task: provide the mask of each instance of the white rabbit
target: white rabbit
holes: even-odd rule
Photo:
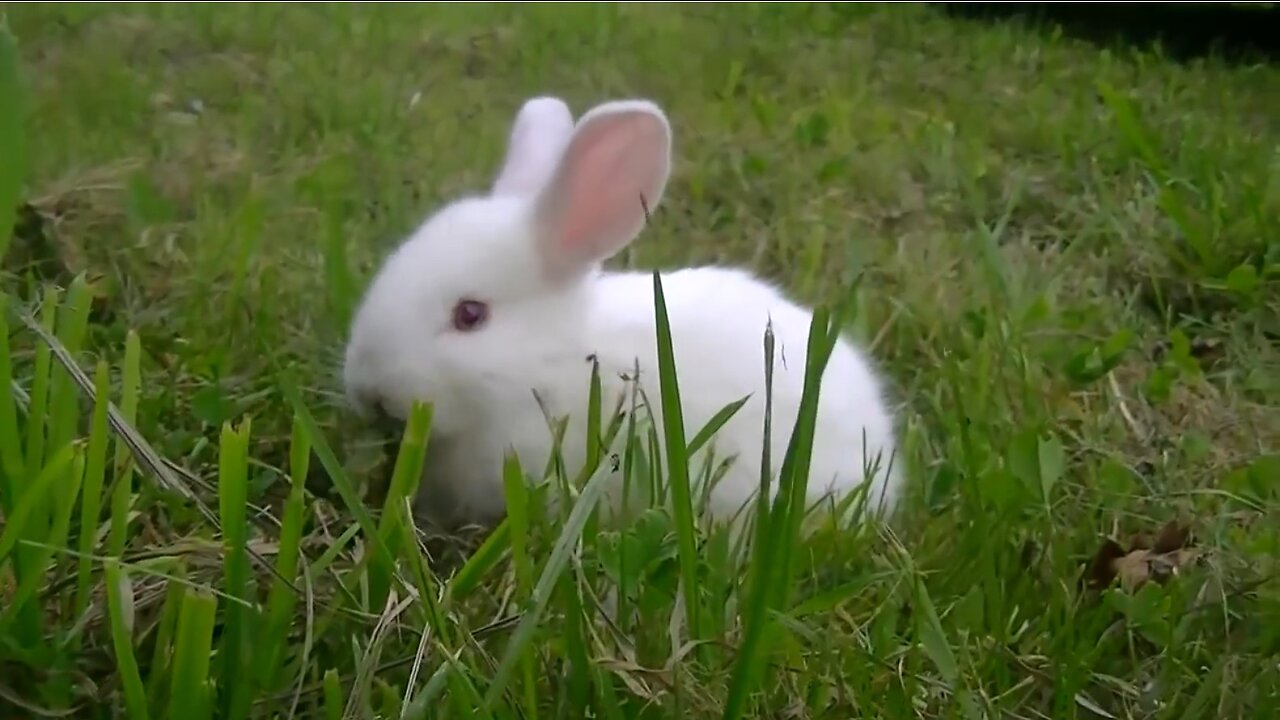
[[[601,103],[574,123],[567,105],[552,97],[526,101],[514,123],[506,162],[489,195],[460,199],[435,212],[387,259],[369,287],[354,320],[344,368],[347,396],[362,414],[383,413],[403,420],[415,399],[434,404],[425,478],[415,503],[417,512],[440,522],[493,523],[503,516],[502,466],[505,454],[514,448],[526,470],[544,468],[554,444],[547,418],[570,418],[562,449],[571,474],[585,462],[584,428],[593,358],[599,361],[606,412],[629,390],[636,366],[660,431],[653,282],[650,272],[606,272],[601,265],[637,237],[664,193],[671,166],[671,129],[662,109],[646,100]],[[737,457],[710,495],[709,512],[718,519],[733,516],[752,500],[759,485],[765,403],[764,330],[770,320],[776,340],[771,454],[774,473],[781,466],[802,393],[811,313],[743,270],[701,266],[662,274],[687,433],[691,436],[731,401],[750,398],[713,441],[716,460]],[[809,501],[844,494],[871,478],[868,506],[891,509],[900,495],[901,479],[892,417],[885,405],[879,377],[855,348],[843,339],[833,352],[823,380],[811,464]]]

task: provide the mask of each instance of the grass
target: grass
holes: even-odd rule
[[[7,717],[778,717],[1261,718],[1280,710],[1280,521],[1280,292],[1280,70],[1211,58],[1174,63],[1155,49],[1106,49],[1018,23],[986,24],[949,18],[930,7],[843,6],[100,6],[8,5],[9,39],[0,44],[0,249],[6,245],[0,319],[0,715]],[[798,536],[787,492],[745,548],[682,509],[688,485],[674,482],[675,512],[645,507],[619,528],[591,512],[606,458],[550,473],[577,500],[544,513],[533,459],[506,467],[507,521],[464,551],[417,534],[408,508],[433,418],[427,405],[407,424],[398,456],[343,411],[337,372],[349,314],[377,260],[441,199],[485,184],[496,167],[511,114],[525,96],[560,93],[578,113],[601,98],[642,95],[662,102],[676,129],[676,174],[651,229],[620,263],[653,268],[717,261],[749,265],[808,302],[857,309],[848,325],[885,368],[899,410],[912,482],[908,504],[888,522]],[[1123,545],[1172,521],[1191,527],[1199,556],[1166,583],[1088,589],[1078,581],[1108,537]],[[626,476],[643,483],[703,473],[635,420],[617,424],[597,405],[590,424],[600,435],[626,433]],[[803,423],[793,439],[786,468],[806,465]],[[666,632],[679,598],[688,621],[675,641]],[[832,305],[857,275],[856,304]]]

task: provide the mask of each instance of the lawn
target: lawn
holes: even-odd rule
[[[419,5],[8,5],[0,72],[0,234],[3,259],[0,343],[0,717],[185,718],[755,717],[1264,718],[1280,709],[1280,69],[1213,57],[1172,60],[1153,47],[1105,47],[1026,23],[962,20],[925,5]],[[611,265],[653,269],[712,262],[749,266],[803,301],[827,306],[857,281],[856,313],[847,326],[885,372],[901,430],[910,496],[893,517],[735,550],[720,527],[690,525],[659,506],[623,526],[597,525],[588,481],[574,513],[542,513],[521,481],[542,458],[508,466],[509,518],[495,533],[460,540],[418,535],[401,499],[417,479],[430,408],[408,425],[400,454],[344,406],[340,370],[350,314],[382,257],[441,202],[490,183],[520,102],[543,92],[563,96],[577,114],[606,98],[649,97],[666,108],[676,137],[673,177],[641,240]],[[673,642],[667,629],[679,596],[689,619]],[[558,467],[552,481],[601,476]]]

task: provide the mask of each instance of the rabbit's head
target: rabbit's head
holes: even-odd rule
[[[526,102],[515,119],[505,164],[489,193],[458,200],[436,211],[384,262],[357,310],[345,356],[344,381],[349,399],[360,413],[404,418],[415,399],[435,405],[432,435],[455,433],[485,421],[485,414],[510,402],[510,392],[528,394],[533,370],[584,360],[566,357],[593,299],[593,283],[602,263],[639,235],[650,209],[659,203],[670,171],[671,135],[667,118],[655,104],[641,100],[612,101],[595,107],[574,124],[568,106],[554,98],[536,98]]]

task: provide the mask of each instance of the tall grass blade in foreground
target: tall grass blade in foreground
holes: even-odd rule
[[[522,598],[531,598],[533,590],[533,567],[528,548],[530,526],[529,509],[529,491],[525,483],[524,473],[518,458],[513,452],[505,458],[503,470],[504,494],[507,511],[507,522],[510,527],[510,543],[518,596]],[[529,718],[537,718],[537,689],[535,669],[536,657],[531,648],[527,648],[520,656],[522,691],[521,698],[524,704],[524,711]]]
[[[932,600],[922,578],[912,572],[914,609],[913,615],[916,620],[915,632],[926,654],[934,664],[970,718],[976,719],[981,717],[967,689],[961,686],[962,681],[957,662]]]
[[[212,716],[210,662],[212,655],[212,637],[215,625],[217,602],[216,596],[206,590],[188,589],[184,594],[179,613],[173,658],[168,717],[195,720],[209,720]]]
[[[26,157],[24,142],[24,98],[18,66],[19,60],[16,40],[4,19],[0,17],[0,261],[5,260],[11,240],[17,208],[25,171]]]
[[[777,569],[780,574],[772,584],[778,595],[772,602],[772,608],[782,608],[789,602],[794,572],[792,554],[799,541],[800,529],[805,517],[810,466],[822,381],[830,356],[838,342],[856,305],[858,283],[854,282],[833,308],[820,307],[815,310],[811,322],[804,383],[798,416],[790,435],[787,451],[780,471],[778,493],[773,503],[779,524],[774,525],[771,518],[771,544],[776,544],[779,551]],[[850,456],[856,459],[859,454],[856,447]],[[865,464],[858,460],[859,469]]]
[[[696,533],[681,401],[674,357],[673,342],[660,273],[655,271],[653,277],[659,380],[668,484],[671,490],[678,547],[678,556],[686,619],[690,637],[695,641],[702,639],[698,593],[698,558],[696,546]]]
[[[686,448],[687,457],[692,457],[709,442],[722,427],[730,421],[744,405],[750,400],[750,396],[746,396],[728,404],[715,414],[694,436]]]
[[[9,338],[8,311],[9,296],[0,292],[0,511],[7,515],[13,511],[25,472],[21,431],[18,424],[16,389]]]
[[[50,349],[38,345],[35,351],[25,424],[25,482],[14,479],[14,503],[25,512],[29,522],[36,527],[47,527],[52,520],[49,498],[41,494],[39,502],[23,506],[20,502],[31,490],[20,488],[39,472],[42,478],[59,449],[48,450],[45,431],[54,425],[48,404],[51,369]],[[20,610],[20,619],[14,631],[22,648],[33,648],[42,644],[41,633],[42,624],[38,606],[14,602],[11,597],[6,611]],[[32,574],[43,572],[38,558],[39,550],[22,543],[14,549],[13,574],[19,583]],[[38,324],[26,317],[27,322],[52,335],[55,323],[59,294],[55,288],[48,287],[43,294],[43,303]],[[46,538],[39,536],[25,538],[42,543]],[[21,313],[22,308],[10,307]]]
[[[155,638],[146,679],[146,691],[149,707],[152,713],[163,717],[166,711],[168,694],[171,685],[174,655],[176,648],[175,640],[184,598],[188,591],[188,587],[180,581],[185,579],[186,568],[179,562],[173,570],[174,581],[168,582],[155,633]]]
[[[406,509],[416,492],[423,475],[427,438],[430,432],[433,408],[430,404],[415,403],[410,411],[399,446],[398,454],[392,477],[385,500],[378,530],[380,538],[392,557],[397,557],[403,552],[417,553],[416,544],[401,548],[401,525],[412,525],[412,519]],[[371,607],[381,607],[385,604],[395,570],[394,566],[376,563],[369,568],[369,596]]]
[[[47,411],[44,388],[48,388],[50,352],[86,395],[94,393],[93,384],[58,337],[53,334],[53,308],[57,303],[57,290],[51,286],[46,289],[44,305],[39,323],[23,310],[18,311],[23,323],[43,341],[36,349],[36,371],[33,388],[31,417],[42,417]],[[217,516],[197,493],[185,483],[143,436],[114,408],[108,408],[109,421],[118,438],[128,446],[135,461],[139,463],[166,489],[177,494],[194,505],[204,520],[213,528],[219,528],[220,522]],[[32,432],[29,442],[43,447],[44,437],[43,432]],[[29,423],[29,429],[38,427],[39,423]],[[41,454],[30,450],[31,457]],[[40,397],[39,414],[36,399]]]
[[[114,656],[123,691],[128,720],[149,720],[146,690],[142,682],[133,648],[134,604],[133,592],[127,571],[113,560],[109,560],[104,569],[106,597]]]
[[[471,555],[449,581],[447,597],[451,603],[460,603],[471,593],[477,590],[490,572],[500,561],[508,549],[510,541],[510,522],[504,518],[488,535],[480,546]]]
[[[484,698],[484,706],[489,712],[497,707],[516,665],[527,651],[537,627],[542,620],[552,595],[589,518],[605,489],[611,474],[607,465],[601,465],[584,486],[563,526],[534,589],[532,596],[526,605],[525,612],[515,630]]]
[[[72,373],[72,366],[92,389],[92,383],[80,369],[77,363],[88,328],[91,297],[86,278],[82,273],[75,277],[69,287],[64,301],[58,309],[56,321],[56,336],[69,363],[59,358],[60,366],[52,371],[50,389],[50,419],[49,442],[51,448],[59,447],[75,438],[80,417],[80,406],[76,378]]]
[[[33,470],[48,459],[46,453],[46,430],[51,425],[49,401],[51,370],[51,348],[39,345],[35,348],[33,370],[30,385],[26,430],[26,458]],[[44,288],[38,322],[26,317],[29,328],[42,330],[52,339],[55,326],[56,312],[60,297],[57,288],[51,286]],[[15,307],[20,313],[25,309]]]
[[[290,491],[285,503],[276,559],[277,572],[268,595],[263,628],[258,645],[261,649],[255,654],[258,662],[255,674],[260,688],[271,688],[280,672],[280,661],[285,655],[287,638],[298,596],[289,583],[297,577],[305,509],[304,487],[310,459],[310,446],[299,422],[295,416],[290,445]]]
[[[111,520],[108,543],[108,554],[118,559],[122,556],[127,541],[128,517],[133,488],[134,464],[129,444],[117,437],[114,462],[115,476],[111,496]],[[141,342],[136,331],[130,330],[126,335],[124,359],[121,374],[121,401],[119,405],[119,416],[122,424],[131,427],[135,425],[141,380]]]
[[[811,321],[804,384],[799,410],[780,472],[777,493],[770,503],[768,496],[770,466],[769,447],[773,430],[771,417],[774,335],[768,328],[765,335],[766,413],[761,492],[757,499],[755,542],[748,572],[751,579],[749,601],[745,604],[744,635],[733,671],[723,717],[727,719],[743,717],[770,647],[769,638],[774,629],[773,611],[782,608],[788,600],[792,577],[790,564],[792,549],[799,540],[799,528],[804,516],[808,474],[822,378],[831,353],[839,339],[848,304],[838,304],[834,319],[825,307],[816,308]]]
[[[55,552],[66,546],[70,520],[82,477],[84,465],[83,449],[75,443],[67,443],[51,454],[49,461],[31,483],[20,491],[12,513],[0,529],[0,568],[4,567],[6,558],[12,560],[4,593],[4,604],[0,606],[0,638],[8,638],[7,649],[28,657],[43,657],[49,650],[46,637],[46,624],[38,600],[37,591],[44,582]]]
[[[77,617],[84,613],[89,601],[92,556],[96,542],[98,526],[101,510],[108,441],[107,410],[110,402],[109,367],[105,361],[100,361],[95,376],[95,399],[91,421],[86,472],[83,487],[80,519],[79,560],[75,613]]]
[[[292,378],[282,374],[280,378],[281,390],[288,400],[309,443],[347,507],[358,523],[377,561],[389,567],[394,564],[391,554],[383,541],[371,514],[356,491],[349,477],[302,398]]]
[[[219,457],[219,506],[223,532],[224,591],[234,598],[250,603],[248,556],[246,550],[248,527],[246,513],[248,498],[248,452],[251,424],[247,418],[237,430],[228,423],[222,428]],[[238,720],[247,714],[252,682],[244,670],[252,666],[248,651],[251,646],[253,629],[257,619],[250,609],[241,603],[229,602],[225,609],[219,653],[221,668],[223,716],[231,720]]]

